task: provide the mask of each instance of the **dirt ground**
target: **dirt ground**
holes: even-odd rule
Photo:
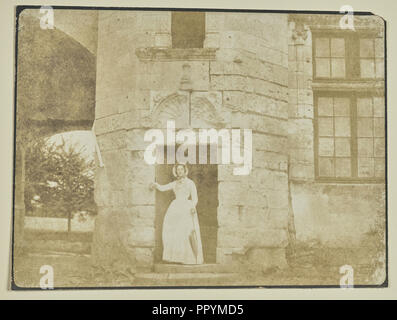
[[[39,273],[42,265],[52,265],[54,272],[54,288],[87,288],[110,287],[151,287],[196,286],[200,287],[207,286],[301,286],[339,286],[341,275],[338,268],[318,265],[309,265],[297,267],[291,267],[282,270],[278,269],[266,270],[266,272],[251,272],[228,277],[201,279],[172,279],[138,278],[127,267],[123,270],[105,269],[92,265],[89,255],[67,253],[30,253],[23,257],[15,259],[15,271],[14,275],[15,285],[21,289],[34,288],[40,288],[40,278],[44,275]],[[355,284],[368,285],[364,274],[356,271],[355,276]]]

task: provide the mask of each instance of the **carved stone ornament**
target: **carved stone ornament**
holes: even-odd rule
[[[149,122],[153,128],[166,128],[167,121],[171,120],[175,121],[176,128],[218,128],[225,127],[226,122],[211,102],[206,97],[196,97],[190,98],[191,93],[179,91],[165,97],[155,105],[151,113],[144,117],[143,122]]]
[[[308,38],[308,34],[309,30],[307,26],[306,27],[304,23],[302,20],[298,19],[294,21],[294,27],[292,30],[292,36],[291,34],[292,39],[296,42],[303,42]]]

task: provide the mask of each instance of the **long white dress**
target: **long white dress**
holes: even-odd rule
[[[185,264],[203,264],[203,256],[202,247],[199,224],[197,214],[192,215],[191,209],[196,207],[198,200],[196,187],[193,181],[189,178],[185,177],[165,185],[158,185],[158,190],[161,191],[173,190],[175,197],[168,208],[164,218],[162,234],[163,246],[163,260],[167,262],[177,262]],[[192,230],[196,230],[197,244],[197,258],[190,244],[189,236]]]

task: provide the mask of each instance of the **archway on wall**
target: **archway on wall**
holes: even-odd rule
[[[27,252],[23,248],[24,231],[25,201],[24,197],[25,189],[25,157],[31,143],[43,137],[70,130],[91,130],[95,116],[96,55],[78,41],[58,28],[48,29],[40,28],[39,9],[23,9],[18,18],[17,57],[17,66],[16,79],[17,83],[16,104],[16,128],[14,194],[14,240],[15,256],[23,255]],[[95,35],[96,31],[94,28],[86,31]],[[95,17],[92,21],[95,26]]]
[[[216,263],[217,231],[218,226],[217,219],[218,197],[218,168],[217,164],[209,164],[210,147],[208,144],[207,148],[208,164],[190,164],[188,165],[189,171],[188,177],[196,184],[198,199],[197,210],[203,249],[204,263]],[[155,262],[159,263],[162,259],[162,227],[165,214],[171,202],[175,197],[172,191],[166,192],[158,192],[157,190],[155,204],[156,210],[155,229],[155,251],[154,249]],[[173,164],[158,164],[155,173],[157,183],[162,184],[166,184],[174,180],[172,172]],[[199,146],[197,146],[197,162],[198,163],[198,150]],[[167,146],[163,150],[167,153]]]

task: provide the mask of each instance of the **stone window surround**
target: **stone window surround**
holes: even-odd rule
[[[291,36],[289,45],[295,47],[297,57],[299,56],[302,61],[290,60],[297,65],[292,68],[299,68],[294,71],[303,72],[303,61],[312,64],[314,56],[312,42],[315,33],[322,33],[353,32],[349,30],[341,30],[339,23],[340,18],[344,15],[335,14],[320,16],[308,14],[290,14],[288,19],[292,27],[291,32]],[[304,93],[308,91],[312,92],[313,96],[318,92],[351,92],[353,89],[355,93],[362,92],[371,93],[375,95],[385,95],[385,79],[376,78],[366,79],[356,79],[353,81],[349,79],[314,79],[309,67],[307,84],[302,82],[296,91]],[[368,36],[385,38],[385,27],[383,19],[375,16],[368,15],[358,16],[354,19],[355,35],[359,33]],[[370,180],[365,180],[334,178],[319,178],[316,174],[317,158],[315,142],[315,135],[313,134],[313,142],[312,149],[314,161],[310,166],[310,172],[314,175],[308,174],[305,178],[292,176],[292,179],[296,181],[302,180],[304,181],[313,179],[313,182],[330,184],[337,183],[355,184],[370,183],[384,183],[384,179]],[[313,126],[316,124],[317,118],[312,116]],[[312,105],[314,101],[309,102],[309,100],[301,103]],[[302,48],[310,47],[310,53]],[[290,65],[290,72],[293,71]]]
[[[174,48],[148,47],[143,48],[137,48],[135,52],[138,57],[141,61],[197,61],[204,60],[206,61],[211,60],[215,60],[217,48],[194,48],[184,49]]]
[[[329,92],[329,93],[341,91],[348,92],[353,92],[357,94],[361,92],[365,92],[372,95],[385,95],[385,79],[381,79],[377,78],[369,79],[364,78],[352,79],[347,78],[343,79],[319,79],[314,77],[315,69],[314,56],[315,58],[315,38],[322,34],[329,35],[329,34],[334,35],[341,32],[337,27],[333,28],[329,26],[322,27],[317,25],[311,25],[310,30],[313,35],[313,49],[312,53],[313,63],[313,78],[312,87],[314,95],[318,92]],[[335,177],[320,177],[318,174],[318,146],[317,141],[318,137],[316,132],[314,136],[315,177],[315,181],[319,182],[352,183],[383,183],[386,178],[378,178],[374,177],[368,178],[347,177],[343,178]],[[371,29],[359,26],[354,33],[360,37],[371,38],[384,37],[383,30],[375,29],[377,28]],[[317,117],[315,114],[314,121],[315,128],[317,124]],[[353,31],[341,31],[345,34]],[[315,104],[313,108],[317,108]]]
[[[313,59],[313,81],[320,81],[324,80],[328,82],[334,80],[339,81],[362,83],[367,81],[372,82],[376,80],[380,80],[381,79],[376,77],[372,78],[367,78],[358,76],[352,77],[351,71],[348,69],[346,69],[346,74],[344,78],[320,77],[316,76],[316,65],[315,61],[316,53],[316,39],[324,37],[330,39],[334,37],[341,38],[345,40],[345,46],[346,48],[350,45],[352,40],[365,39],[372,39],[383,36],[382,32],[378,30],[366,29],[359,29],[353,32],[348,30],[348,31],[337,29],[322,28],[316,27],[311,27],[311,31],[313,36],[312,44],[313,51],[312,55]],[[346,56],[343,58],[346,59],[346,65],[351,64],[352,61],[349,62],[348,57]],[[360,59],[358,56],[350,58],[351,59]]]
[[[154,46],[148,47],[137,48],[135,52],[138,57],[141,61],[172,61],[181,60],[186,61],[215,60],[216,56],[216,52],[219,48],[219,42],[216,41],[218,34],[218,32],[209,29],[206,21],[205,26],[205,36],[203,46],[203,48],[172,48],[172,40],[171,29],[167,31],[156,32],[155,37],[155,42]],[[171,23],[171,14],[169,17]]]
[[[315,178],[317,182],[339,182],[352,183],[379,183],[384,182],[384,178],[376,176],[366,177],[358,177],[358,159],[359,157],[357,153],[357,125],[358,118],[357,111],[357,98],[362,97],[374,97],[380,95],[375,91],[358,91],[350,92],[338,91],[316,91],[315,95],[315,99],[314,107],[315,105],[314,137],[315,168]],[[317,100],[320,97],[347,97],[351,102],[350,123],[352,135],[348,137],[350,140],[352,150],[356,150],[347,157],[351,159],[351,175],[344,177],[332,177],[320,176],[319,171],[319,135],[317,119],[318,119]],[[369,158],[376,159],[375,155]],[[335,155],[330,158],[337,159]]]

